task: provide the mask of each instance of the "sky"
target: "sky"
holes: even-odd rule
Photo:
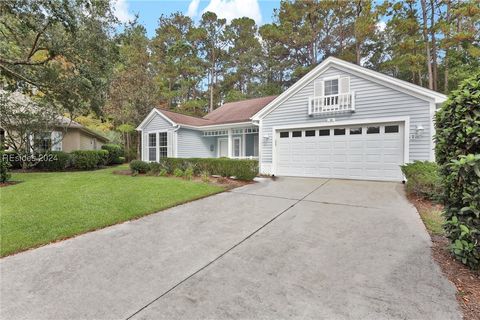
[[[121,22],[127,22],[133,19],[136,13],[139,17],[139,23],[145,26],[149,37],[153,37],[158,23],[158,18],[163,14],[168,15],[175,12],[181,12],[191,17],[195,21],[199,20],[203,12],[208,11],[215,12],[220,18],[224,18],[230,21],[235,18],[246,16],[253,19],[260,25],[271,22],[274,8],[278,8],[281,0],[181,0],[177,1],[167,0],[115,0],[114,7],[115,14]]]

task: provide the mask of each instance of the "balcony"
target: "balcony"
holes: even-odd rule
[[[308,115],[325,114],[332,113],[351,112],[355,112],[355,95],[353,91],[348,93],[324,96],[310,97],[308,101]]]

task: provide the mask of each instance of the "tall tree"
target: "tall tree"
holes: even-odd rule
[[[114,52],[110,35],[116,22],[108,2],[83,0],[74,1],[46,0],[32,1],[13,0],[0,2],[0,35],[0,78],[5,88],[9,90],[34,91],[45,100],[52,104],[58,104],[66,108],[71,112],[90,108],[98,110],[103,103],[114,56]]]
[[[158,101],[156,94],[153,71],[151,66],[149,50],[149,40],[146,35],[146,29],[135,21],[127,25],[123,33],[118,35],[116,41],[119,53],[118,61],[115,66],[112,80],[109,88],[107,101],[103,110],[104,114],[113,120],[115,126],[126,124],[135,124],[140,122]]]
[[[250,97],[254,95],[259,81],[258,76],[261,66],[259,58],[262,54],[262,49],[259,41],[257,37],[257,27],[254,20],[249,18],[243,18],[234,19],[226,28],[225,35],[229,41],[228,52],[228,60],[224,86],[227,91],[226,101],[237,100],[240,98]]]
[[[426,54],[426,59],[425,59],[428,71],[428,84],[429,82],[428,88],[433,90],[434,87],[433,82],[433,78],[432,63],[430,47],[430,41],[428,35],[429,35],[428,28],[427,11],[426,0],[421,0],[422,14],[423,20],[422,27],[424,43]]]
[[[212,111],[219,102],[218,94],[216,97],[216,88],[225,57],[225,48],[227,44],[224,32],[225,33],[226,19],[219,19],[215,13],[211,12],[204,12],[200,21],[200,28],[203,33],[202,40],[202,49],[204,53],[204,58],[208,66],[208,77],[209,99],[209,111]]]
[[[180,13],[175,13],[170,16],[161,15],[155,37],[151,40],[152,56],[152,62],[156,76],[156,82],[158,89],[160,98],[165,101],[168,108],[185,108],[197,99],[199,95],[199,89],[204,70],[201,58],[199,52],[199,39],[201,36],[198,29],[194,26],[192,19]],[[192,110],[184,110],[188,112]]]

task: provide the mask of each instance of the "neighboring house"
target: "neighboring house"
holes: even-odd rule
[[[57,125],[52,127],[51,130],[45,132],[41,135],[29,136],[29,146],[35,145],[34,149],[39,152],[52,151],[59,151],[70,152],[76,150],[100,150],[102,145],[109,142],[107,138],[66,117],[59,117]],[[9,98],[22,105],[32,105],[30,98],[19,92],[13,92]],[[0,146],[7,150],[10,149],[5,144],[7,132],[0,126]],[[12,140],[17,141],[22,141],[16,135],[18,131],[12,129]],[[0,89],[0,93],[6,92]]]
[[[399,165],[416,160],[434,160],[433,119],[435,111],[446,99],[445,95],[421,87],[335,58],[329,57],[279,96],[253,99],[225,104],[202,118],[193,117],[154,108],[138,127],[142,138],[142,159],[146,161],[157,161],[162,157],[206,157],[259,158],[260,173],[289,176],[382,180],[403,180]]]
[[[85,127],[78,123],[67,118],[63,118],[60,125],[45,133],[41,136],[33,137],[30,139],[31,143],[35,144],[35,148],[38,152],[53,151],[59,151],[70,152],[76,150],[100,150],[102,145],[109,142],[107,138]],[[0,127],[0,141],[1,145],[4,145],[5,137],[5,131]]]

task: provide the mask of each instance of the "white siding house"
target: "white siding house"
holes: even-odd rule
[[[189,157],[213,157],[250,158],[259,159],[260,173],[278,175],[380,180],[403,180],[399,165],[416,160],[434,160],[433,118],[436,108],[446,99],[445,95],[331,57],[327,59],[279,96],[262,98],[227,104],[203,118],[197,118],[154,109],[138,128],[142,133],[142,159],[155,162],[160,156]]]

